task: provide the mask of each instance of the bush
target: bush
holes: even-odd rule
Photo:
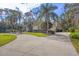
[[[74,32],[70,34],[71,38],[75,39],[79,39],[79,32]]]
[[[55,31],[49,30],[48,33],[51,34],[55,34]]]
[[[75,32],[79,32],[79,24],[75,30]]]
[[[73,27],[71,27],[67,30],[70,32],[75,32],[75,28]]]
[[[71,38],[71,41],[73,45],[78,53],[79,55],[79,32],[74,32],[70,34]]]

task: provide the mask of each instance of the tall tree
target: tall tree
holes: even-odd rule
[[[41,10],[39,16],[40,18],[45,17],[45,21],[47,25],[46,26],[46,33],[48,33],[49,29],[49,27],[50,17],[53,17],[57,14],[53,13],[55,12],[53,11],[57,9],[57,6],[56,6],[51,3],[44,3],[46,4],[41,4],[40,9],[41,7]]]
[[[24,22],[29,31],[33,31],[33,19],[34,21],[33,15],[31,10],[30,12],[26,12],[25,15],[25,17]]]
[[[79,3],[72,3],[74,4],[70,3],[72,4],[65,4],[64,9],[65,10],[64,17],[66,23],[65,24],[67,28],[68,29],[72,27],[73,29],[77,28],[77,27],[79,24],[79,18],[78,20],[79,14]]]
[[[15,25],[18,23],[20,12],[15,10],[9,9],[7,9],[5,10],[7,15],[6,20],[7,21],[9,22],[7,22],[10,26],[11,24],[12,29],[14,29]]]

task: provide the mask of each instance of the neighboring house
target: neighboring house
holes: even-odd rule
[[[52,31],[56,31],[57,26],[57,22],[56,21],[53,21],[52,25],[53,24],[51,28],[49,29]]]
[[[41,26],[43,25],[41,25],[44,21],[45,23],[45,18],[44,17],[40,20],[36,20],[33,24],[33,30],[42,30]],[[53,24],[51,28],[48,30],[56,31],[57,25],[57,21],[51,20],[52,25]]]

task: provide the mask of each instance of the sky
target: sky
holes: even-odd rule
[[[21,11],[24,13],[29,11],[33,8],[37,7],[41,4],[31,3],[23,3],[25,4],[21,3],[0,3],[0,8],[5,8],[14,9],[15,10],[17,6],[20,10]]]
[[[6,8],[18,10],[15,8],[18,7],[20,11],[22,11],[24,13],[30,11],[30,10],[39,6],[40,6],[41,3],[27,3],[26,4],[27,0],[0,0],[0,8]],[[61,15],[63,12],[63,8],[64,4],[62,3],[56,3],[56,7],[57,5],[58,9],[54,11],[59,15]],[[9,1],[9,2],[8,3],[8,1]],[[25,3],[24,4],[24,2],[25,2]]]
[[[56,3],[56,5],[58,8],[58,9],[54,11],[59,15],[61,15],[64,11],[64,3]]]

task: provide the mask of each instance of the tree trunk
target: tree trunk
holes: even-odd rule
[[[48,34],[49,28],[48,19],[47,21],[47,29],[46,33]]]
[[[47,13],[46,15],[46,19],[45,19],[47,24],[46,25],[46,32],[48,35],[49,27],[49,22],[48,24],[49,20],[48,22],[49,18]]]

